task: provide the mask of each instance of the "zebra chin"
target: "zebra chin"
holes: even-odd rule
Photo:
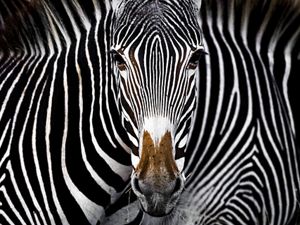
[[[134,192],[138,198],[142,210],[151,216],[156,217],[161,217],[166,216],[171,213],[176,206],[179,199],[182,191],[184,187],[184,178],[180,175],[173,181],[165,184],[165,187],[154,187],[146,181],[140,181],[135,175],[132,181],[132,188]]]
[[[174,157],[174,149],[173,140],[171,132],[167,131],[163,134],[159,140],[153,141],[152,136],[146,131],[145,131],[141,140],[141,157],[132,177],[131,182],[132,189],[138,198],[141,206],[142,210],[151,216],[160,217],[170,214],[175,207],[179,199],[184,186],[184,175],[179,170]]]

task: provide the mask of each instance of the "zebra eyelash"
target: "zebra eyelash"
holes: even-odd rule
[[[122,56],[115,50],[111,50],[110,52],[113,60],[116,64],[116,65],[119,69],[120,70],[122,71],[126,69],[126,62]]]
[[[195,69],[199,63],[199,62],[201,58],[202,57],[208,54],[204,49],[205,48],[201,48],[201,49],[196,50],[191,56],[188,62],[187,67],[189,69]]]

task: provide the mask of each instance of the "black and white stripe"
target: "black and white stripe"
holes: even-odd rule
[[[100,224],[108,206],[119,198],[127,184],[131,173],[130,148],[139,125],[138,109],[144,111],[145,115],[160,113],[170,114],[173,121],[186,122],[174,112],[182,111],[182,99],[178,99],[176,111],[172,111],[166,102],[174,101],[157,95],[157,104],[163,108],[150,107],[155,102],[147,102],[147,98],[140,98],[148,107],[132,106],[133,114],[123,115],[123,124],[127,118],[133,131],[128,133],[134,137],[129,139],[119,120],[121,108],[118,101],[132,104],[132,91],[141,80],[136,80],[129,92],[123,96],[119,93],[124,78],[112,75],[111,44],[126,41],[126,46],[135,44],[130,37],[138,39],[139,35],[118,35],[110,44],[110,34],[113,14],[109,2],[90,0],[84,2],[71,0],[51,1],[0,0],[0,224]],[[195,47],[203,46],[209,54],[200,60],[200,69],[193,74],[197,87],[197,98],[190,103],[198,102],[191,137],[185,154],[186,162],[187,186],[176,209],[168,218],[158,219],[137,212],[133,223],[154,224],[224,224],[295,225],[299,214],[299,192],[300,188],[299,167],[300,156],[296,141],[297,125],[294,121],[288,87],[298,74],[300,41],[300,28],[299,2],[295,1],[266,0],[262,1],[230,1],[204,0],[202,3],[200,25],[205,39],[191,34],[200,32],[196,22],[185,16],[197,12],[191,5],[191,1],[162,1],[171,13],[170,21],[182,20],[183,24],[165,24],[160,34],[162,38],[155,42],[153,24],[146,28],[150,35],[148,42],[137,44],[157,55],[152,62],[148,56],[144,70],[149,74],[151,65],[155,65],[159,71],[166,65],[162,57],[168,58],[172,55],[181,55],[187,62],[189,57],[179,46],[183,46],[181,36]],[[142,7],[136,0],[124,15],[130,17],[130,12]],[[189,84],[185,88],[188,96],[193,96]],[[146,85],[148,94],[154,93],[154,87]],[[168,26],[179,28],[172,30],[173,36],[168,35]],[[118,213],[119,224],[128,223]],[[147,26],[141,13],[140,27]],[[194,106],[186,109],[188,119]],[[177,140],[184,138],[183,133]],[[146,15],[153,15],[149,10]],[[125,209],[138,210],[134,207]],[[136,32],[141,30],[137,25]]]
[[[81,2],[73,1],[16,1],[0,1],[1,21],[1,44],[0,99],[1,106],[0,113],[0,178],[0,224],[97,224],[104,215],[104,210],[121,195],[128,182],[131,171],[130,157],[127,137],[119,122],[114,92],[115,83],[111,78],[110,69],[109,39],[110,15],[108,6],[102,2],[92,1]]]
[[[112,48],[116,63],[124,67],[114,71],[119,81],[119,94],[121,119],[127,130],[134,149],[138,149],[142,132],[149,124],[160,123],[163,128],[164,123],[170,124],[172,132],[175,136],[174,140],[176,148],[176,159],[183,157],[197,99],[197,85],[196,65],[193,69],[190,61],[196,52],[195,58],[204,50],[201,32],[196,15],[198,11],[193,1],[153,1],[122,1],[115,11],[112,35]],[[133,150],[134,154],[138,156],[137,150]],[[159,134],[155,134],[159,140]]]
[[[299,211],[299,150],[296,146],[292,113],[289,104],[287,81],[297,62],[289,60],[297,56],[299,49],[299,4],[295,2],[267,1],[254,3],[248,0],[245,4],[237,2],[227,2],[220,5],[213,1],[205,1],[202,10],[202,27],[205,38],[205,45],[210,53],[206,60],[207,68],[204,76],[200,76],[200,85],[203,78],[205,86],[200,86],[200,97],[199,104],[203,103],[204,107],[199,106],[197,123],[201,124],[199,140],[191,143],[191,149],[196,148],[191,158],[191,163],[187,169],[195,173],[191,178],[190,186],[193,198],[198,200],[194,206],[201,215],[200,223],[207,224],[221,223],[228,224],[295,224],[295,220]]]
[[[199,86],[199,98],[193,132],[187,149],[185,173],[188,174],[186,190],[183,194],[176,210],[169,217],[158,219],[145,215],[141,218],[138,214],[133,224],[241,224],[290,225],[299,223],[299,194],[300,188],[299,169],[300,155],[296,140],[297,127],[294,122],[292,110],[294,106],[290,102],[289,87],[293,85],[288,80],[295,80],[299,66],[300,32],[299,26],[300,18],[299,10],[300,6],[297,1],[225,1],[207,0],[202,3],[200,22],[204,37],[204,46],[208,54],[200,63]]]

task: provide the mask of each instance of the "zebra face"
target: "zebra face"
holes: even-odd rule
[[[191,0],[127,0],[118,4],[114,8],[114,16],[112,34],[112,50],[114,65],[113,69],[119,88],[118,96],[120,116],[123,124],[133,145],[132,150],[132,163],[135,170],[131,181],[133,190],[139,199],[143,210],[152,216],[163,216],[170,213],[177,203],[184,186],[184,176],[183,172],[184,160],[184,155],[197,98],[197,90],[198,62],[203,49],[201,31],[198,24],[196,15],[197,13],[196,6]]]

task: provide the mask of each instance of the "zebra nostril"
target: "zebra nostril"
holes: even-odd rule
[[[181,190],[182,186],[182,182],[180,178],[181,177],[177,177],[176,181],[172,194],[173,194]]]
[[[141,189],[139,184],[139,180],[136,178],[134,178],[132,183],[133,189],[137,192],[141,194],[143,194],[142,190]]]

